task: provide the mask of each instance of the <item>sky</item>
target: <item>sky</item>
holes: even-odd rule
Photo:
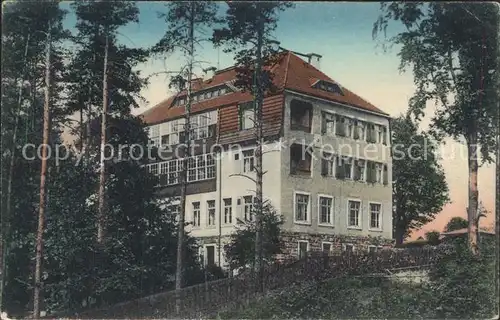
[[[415,90],[411,70],[404,73],[399,72],[399,59],[397,55],[397,47],[385,53],[379,45],[382,39],[372,40],[372,27],[380,12],[380,4],[373,2],[360,3],[324,2],[296,2],[295,8],[280,13],[277,29],[273,35],[283,48],[304,53],[316,53],[321,55],[320,70],[342,85],[391,115],[395,117],[407,110],[409,99]],[[436,230],[441,231],[451,217],[458,216],[466,218],[468,188],[467,167],[464,145],[448,139],[442,149],[442,163],[450,191],[450,201],[437,216],[435,220],[412,234],[412,238],[424,235],[426,231]],[[166,29],[166,25],[158,16],[159,11],[165,12],[165,2],[137,2],[140,12],[139,23],[126,25],[119,30],[119,39],[125,45],[135,47],[148,47],[154,45],[162,36]],[[489,213],[481,222],[481,227],[489,227],[493,225],[495,204],[495,169],[493,164],[481,167],[479,171],[479,197]],[[167,98],[172,93],[168,88],[168,76],[160,75],[151,78],[149,86],[142,92],[147,101],[133,113],[138,114]],[[185,58],[180,54],[175,54],[168,57],[152,59],[139,67],[145,76],[164,71],[175,71],[185,64]],[[204,43],[198,50],[197,60],[205,62],[198,67],[216,66],[221,69],[233,65],[232,57],[216,49],[209,43]],[[65,24],[67,28],[74,29],[75,17],[71,11],[66,17]],[[429,105],[428,109],[429,113],[422,123],[422,129],[426,129],[435,106]],[[395,25],[388,28],[388,36],[401,30],[401,26]],[[69,2],[64,2],[63,7],[69,9]],[[196,75],[203,76],[199,68]]]

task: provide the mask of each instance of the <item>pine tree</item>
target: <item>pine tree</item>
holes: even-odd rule
[[[40,159],[34,157],[30,159],[22,152],[27,143],[33,143],[35,147],[40,144],[42,135],[41,124],[44,82],[47,78],[54,84],[52,93],[48,92],[51,99],[46,101],[53,106],[51,111],[54,115],[54,121],[50,127],[46,126],[46,138],[51,130],[57,136],[61,112],[57,100],[59,95],[62,54],[61,42],[67,35],[62,26],[63,12],[55,1],[35,3],[13,3],[6,6],[2,19],[10,25],[3,30],[2,39],[3,44],[2,71],[4,78],[2,82],[2,147],[10,152],[3,155],[10,165],[1,167],[7,177],[2,182],[8,192],[1,194],[6,208],[2,208],[2,306],[2,310],[13,310],[17,307],[23,309],[29,300],[28,290],[32,288],[32,262],[34,258],[35,211],[43,211],[43,206],[36,205],[41,198],[37,186],[40,175]],[[49,37],[53,43],[50,63],[45,62]],[[27,289],[19,288],[19,283]],[[3,303],[7,298],[7,304]]]
[[[210,2],[195,1],[187,2],[176,1],[166,5],[168,12],[161,15],[167,24],[167,31],[162,38],[153,48],[153,52],[157,54],[165,54],[177,51],[181,51],[185,53],[188,59],[186,67],[186,71],[174,76],[171,82],[175,85],[179,91],[186,91],[186,102],[184,116],[185,121],[184,128],[184,141],[180,141],[182,148],[181,157],[180,184],[181,191],[180,196],[180,206],[178,224],[179,224],[177,245],[176,290],[182,289],[183,283],[183,278],[185,270],[184,259],[184,230],[186,203],[187,171],[187,162],[190,155],[190,142],[192,138],[190,135],[192,128],[190,118],[193,93],[192,80],[195,68],[198,63],[195,59],[196,53],[196,49],[201,41],[205,40],[202,35],[204,31],[220,21],[217,17],[217,4]]]
[[[70,96],[70,111],[80,111],[81,127],[83,123],[83,103],[87,104],[86,110],[87,126],[86,135],[87,153],[92,149],[91,144],[92,134],[90,123],[100,113],[101,124],[100,133],[100,164],[99,168],[100,176],[98,193],[97,234],[98,241],[103,242],[106,220],[106,164],[104,158],[104,149],[106,142],[106,133],[107,129],[106,120],[109,114],[117,114],[126,115],[130,113],[131,107],[138,107],[138,102],[141,98],[140,93],[141,88],[146,84],[146,80],[140,77],[139,72],[131,70],[139,63],[144,62],[147,57],[147,51],[140,49],[131,49],[117,43],[118,28],[132,22],[138,22],[138,10],[134,2],[114,1],[97,1],[93,2],[78,2],[73,5],[77,16],[77,25],[78,33],[76,37],[80,49],[71,64],[75,67],[67,76],[73,84]],[[80,136],[83,137],[83,128],[80,128]]]
[[[262,165],[263,124],[262,111],[263,102],[265,94],[274,89],[271,72],[263,67],[273,65],[277,56],[273,44],[272,33],[276,27],[278,13],[293,5],[289,2],[252,2],[248,3],[236,2],[227,2],[228,7],[226,15],[227,26],[214,31],[213,41],[217,45],[226,45],[225,51],[235,53],[238,77],[236,85],[244,90],[248,90],[254,95],[254,122],[256,142],[255,156],[256,162],[255,166],[256,176],[256,195],[254,203],[256,210],[255,269],[259,274],[259,283],[262,284],[262,269],[263,265],[262,248],[262,226],[263,194],[263,177],[264,173]]]

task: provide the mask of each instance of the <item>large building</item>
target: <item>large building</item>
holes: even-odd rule
[[[284,218],[285,255],[300,255],[309,250],[374,250],[392,241],[392,190],[391,179],[392,165],[390,147],[389,115],[342,86],[292,52],[282,52],[277,63],[270,69],[277,90],[265,97],[263,108],[263,129],[266,141],[263,158],[263,194]],[[234,230],[237,219],[252,219],[251,212],[255,183],[245,176],[256,177],[253,169],[254,159],[255,135],[251,94],[235,87],[236,69],[230,68],[214,72],[212,78],[193,80],[194,95],[192,107],[192,157],[188,162],[188,178],[186,210],[186,221],[192,222],[187,228],[193,236],[199,238],[206,262],[224,265],[224,255],[218,243],[223,245]],[[181,165],[173,151],[183,138],[183,118],[187,93],[182,92],[160,103],[142,114],[143,120],[147,123],[151,142],[158,146],[166,146],[168,151],[163,153],[163,160],[149,164],[149,171],[158,176],[158,196],[163,197],[179,196],[178,173]]]

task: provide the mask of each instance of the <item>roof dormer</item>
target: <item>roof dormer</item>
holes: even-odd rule
[[[341,95],[343,96],[344,94],[342,90],[338,84],[329,81],[321,80],[317,80],[312,86],[313,88]]]

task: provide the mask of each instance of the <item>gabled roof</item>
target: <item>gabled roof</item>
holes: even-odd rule
[[[347,89],[339,85],[342,89],[343,95],[318,89],[312,86],[317,82],[321,80],[339,84],[310,64],[303,60],[292,52],[282,52],[277,63],[271,68],[271,72],[275,75],[273,81],[279,92],[285,89],[324,99],[348,105],[352,107],[380,114],[387,117],[389,115],[373,105]],[[174,106],[174,101],[177,96],[181,96],[187,93],[182,92],[167,99],[141,114],[144,121],[149,124],[154,124],[162,122],[166,120],[174,119],[182,116],[185,109],[181,106]],[[251,94],[247,92],[237,91],[209,99],[192,103],[192,113],[211,110],[216,108],[251,100],[252,98]],[[212,78],[204,81],[196,85],[195,90],[198,91],[230,83],[236,79],[236,69],[232,67],[217,72]]]

